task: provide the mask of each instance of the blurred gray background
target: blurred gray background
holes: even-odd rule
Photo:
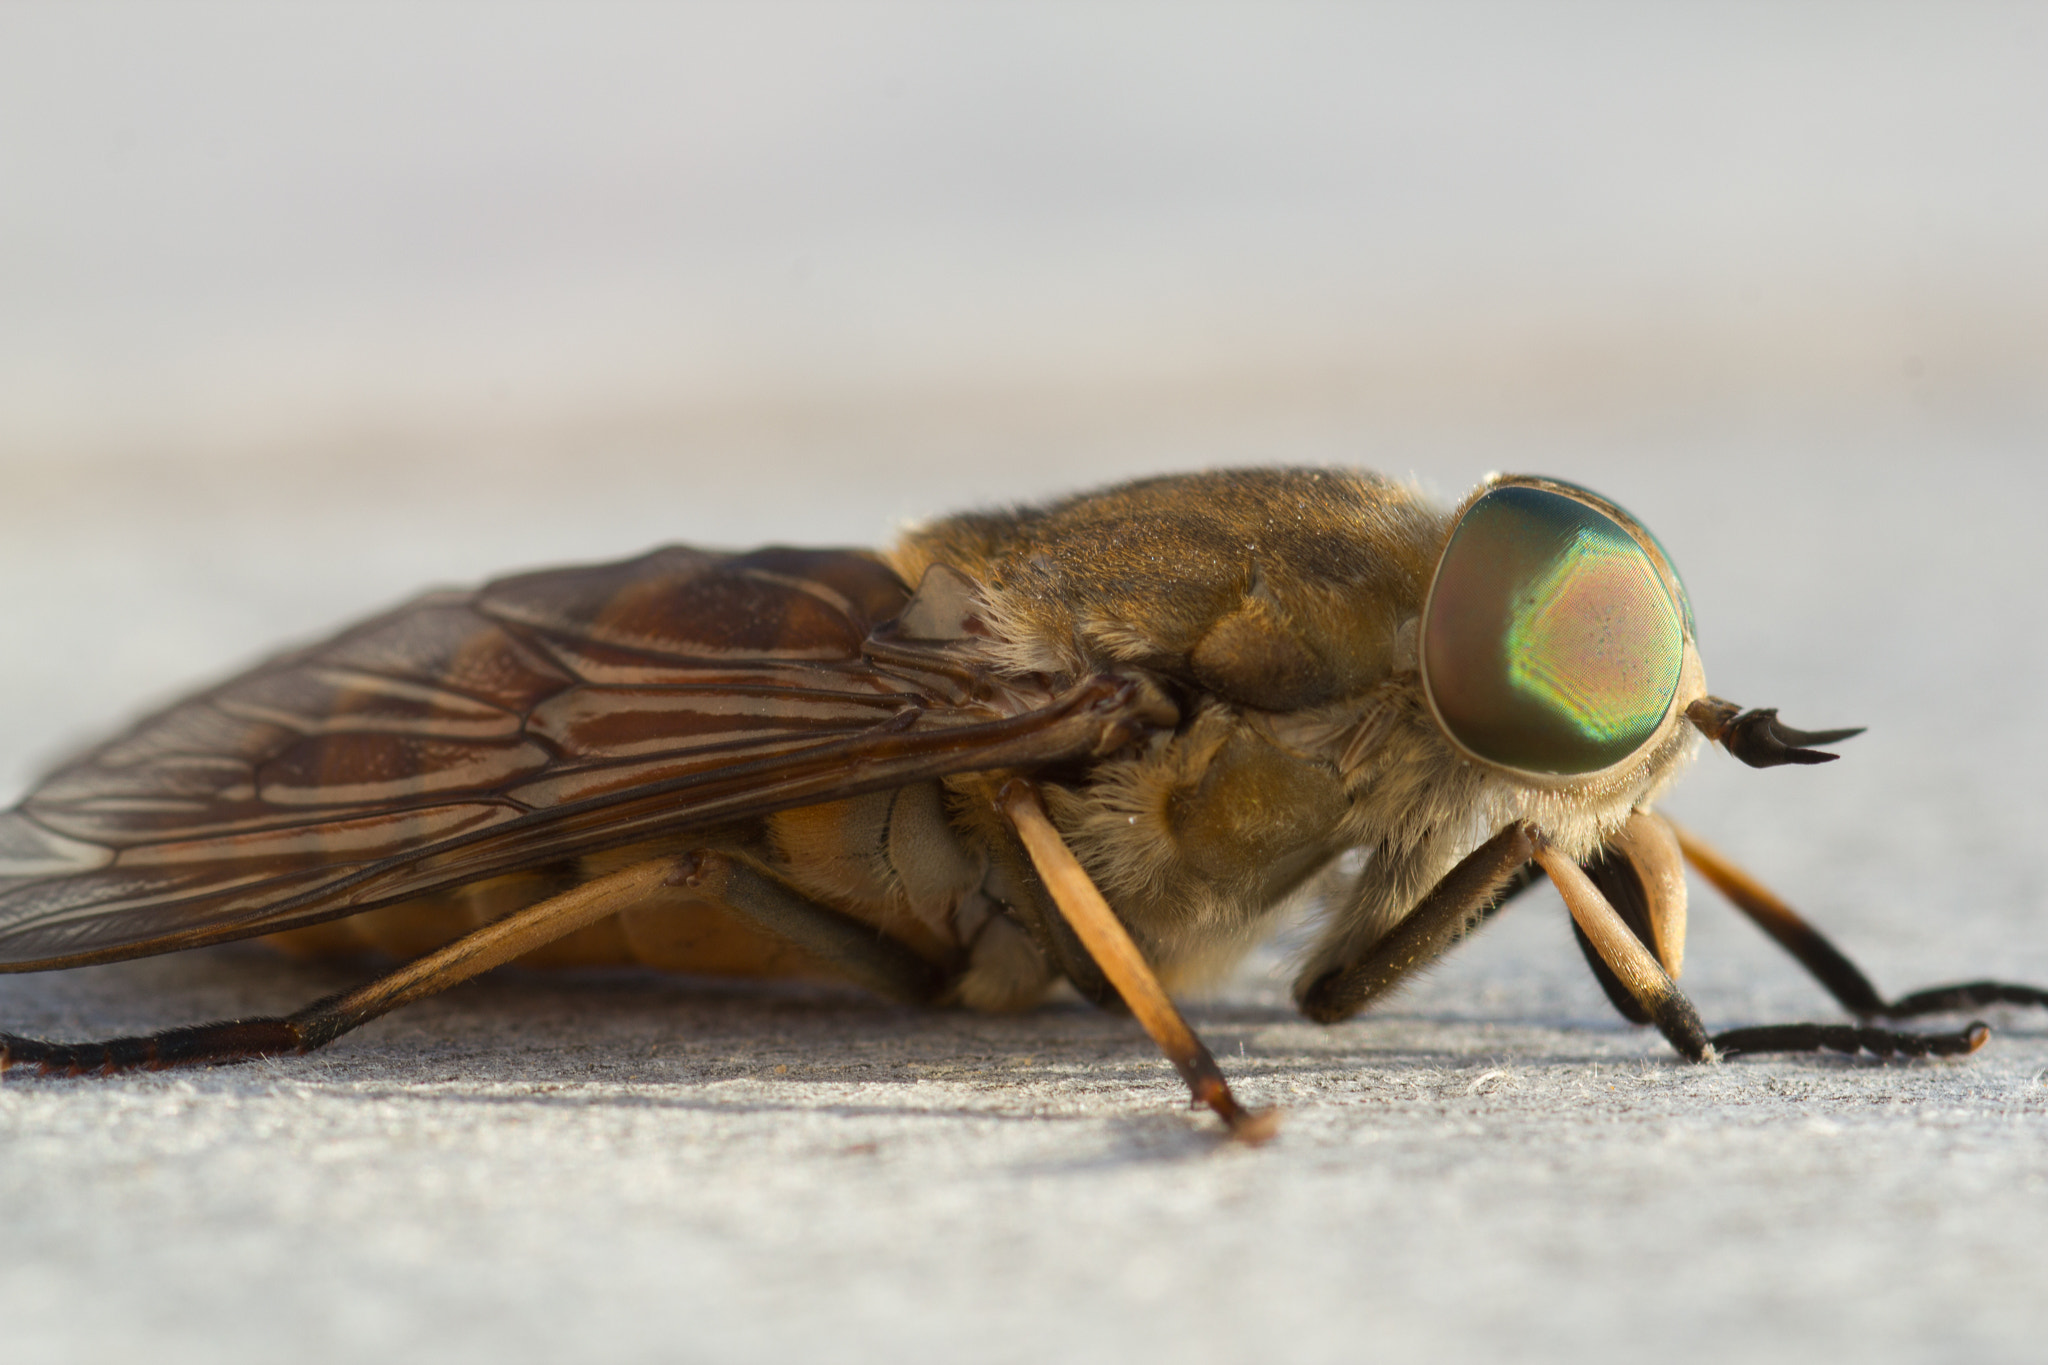
[[[427,585],[680,541],[877,543],[906,519],[1164,470],[1238,462],[1354,462],[1417,477],[1449,501],[1490,468],[1537,469],[1600,487],[1652,524],[1686,573],[1715,690],[1807,725],[1871,724],[1832,769],[1757,774],[1708,755],[1668,805],[1813,910],[1889,989],[1988,973],[2048,981],[2041,872],[2048,414],[2048,6],[1945,6],[37,5],[0,6],[0,796],[144,706]],[[1549,903],[1535,898],[1388,1013],[1328,1031],[1292,1023],[1269,961],[1195,1013],[1252,1093],[1290,1106],[1288,1138],[1260,1154],[1217,1152],[1129,1024],[1066,1007],[1017,1021],[905,1015],[828,992],[757,997],[690,984],[511,978],[467,989],[302,1062],[183,1076],[0,1085],[0,1312],[27,1360],[149,1350],[160,1360],[391,1358],[1204,1358],[1610,1358],[1649,1347],[1672,1359],[2034,1359],[2048,1327],[2048,1034],[2021,1013],[1969,1064],[1888,1068],[1805,1059],[1686,1071],[1607,1013]],[[350,978],[233,950],[0,984],[0,1026],[72,1037],[294,1005]],[[1713,1024],[1830,1015],[1823,999],[1699,889],[1687,983]]]

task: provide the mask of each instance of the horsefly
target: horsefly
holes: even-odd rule
[[[1002,1011],[1031,1007],[1062,979],[1095,1003],[1124,1003],[1206,1104],[1247,1140],[1270,1133],[1273,1116],[1242,1106],[1169,994],[1227,971],[1303,893],[1320,892],[1324,919],[1294,989],[1310,1019],[1349,1018],[1442,954],[1541,874],[1562,893],[1590,965],[1616,1007],[1695,1061],[1752,1051],[1969,1052],[1989,1035],[1981,1022],[1941,1034],[1815,1023],[1709,1033],[1680,990],[1688,862],[1864,1021],[2048,999],[2039,989],[1980,981],[1889,1000],[1794,910],[1653,806],[1704,739],[1754,767],[1825,762],[1854,729],[1805,732],[1707,694],[1684,585],[1657,540],[1615,503],[1558,479],[1496,476],[1446,515],[1406,485],[1362,472],[1278,468],[1153,478],[1037,507],[954,516],[911,530],[890,550],[657,551],[625,562],[520,574],[469,592],[435,593],[180,702],[55,772],[0,822],[0,969],[60,969],[260,935],[307,954],[380,950],[408,961],[387,976],[294,1013],[84,1044],[0,1036],[0,1061],[64,1074],[200,1064],[311,1050],[383,1013],[502,964],[629,962],[689,972],[838,976],[894,1000]]]

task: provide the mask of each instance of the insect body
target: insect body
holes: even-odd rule
[[[1967,1051],[1986,1036],[1802,1025],[1709,1037],[1679,991],[1687,858],[1864,1017],[2048,999],[2035,989],[1980,982],[1889,1003],[1790,909],[1652,809],[1704,736],[1756,766],[1831,759],[1815,748],[1857,732],[1801,733],[1707,695],[1683,586],[1657,541],[1612,502],[1553,479],[1495,478],[1448,516],[1392,480],[1337,470],[1254,470],[1151,479],[1037,508],[956,516],[912,530],[888,553],[775,549],[732,556],[675,548],[616,564],[534,573],[420,600],[183,702],[57,772],[0,821],[0,968],[55,969],[264,934],[304,951],[375,947],[415,960],[390,976],[296,1014],[81,1045],[0,1036],[0,1060],[62,1071],[183,1064],[310,1049],[385,1011],[506,961],[634,961],[689,971],[839,974],[893,998],[997,1010],[1027,1007],[1064,979],[1094,1001],[1127,1003],[1203,1099],[1248,1137],[1267,1125],[1240,1107],[1166,993],[1226,970],[1304,892],[1325,900],[1325,927],[1295,986],[1304,1012],[1331,1021],[1363,1008],[1471,930],[1541,869],[1565,896],[1592,965],[1618,1006],[1698,1061],[1733,1050]],[[1332,870],[1354,849],[1370,854],[1345,885]]]

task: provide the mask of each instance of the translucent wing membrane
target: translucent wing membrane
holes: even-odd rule
[[[141,955],[334,918],[469,880],[951,771],[1078,757],[1109,741],[1131,703],[1129,687],[1099,679],[1060,697],[1003,695],[1004,703],[963,701],[960,661],[935,655],[927,673],[899,647],[882,666],[864,651],[871,630],[901,612],[910,594],[887,568],[863,552],[771,549],[734,557],[677,548],[618,563],[509,577],[472,594],[434,594],[180,703],[55,773],[0,822],[0,969],[29,970]]]

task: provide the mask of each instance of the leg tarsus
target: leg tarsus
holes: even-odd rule
[[[1937,1013],[1969,1011],[1996,1004],[2024,1005],[2048,1007],[2048,989],[1991,981],[1975,981],[1926,989],[1909,994],[1886,1005],[1880,1012],[1884,1017],[1898,1019]]]
[[[1249,1145],[1261,1145],[1277,1135],[1280,1125],[1279,1110],[1270,1107],[1256,1110],[1246,1110],[1232,1095],[1219,1070],[1213,1077],[1203,1077],[1191,1082],[1192,1102],[1195,1106],[1206,1106],[1216,1113],[1224,1122],[1232,1137]]]
[[[1833,1051],[1854,1055],[1865,1051],[1879,1057],[1964,1056],[1981,1048],[1991,1035],[1990,1028],[1979,1020],[1955,1032],[1923,1034],[1852,1025],[1795,1024],[1734,1029],[1715,1035],[1712,1042],[1724,1057],[1746,1054]]]
[[[290,1018],[265,1017],[168,1029],[156,1034],[77,1043],[58,1043],[0,1033],[0,1072],[18,1065],[34,1065],[43,1076],[74,1076],[237,1062],[307,1051],[310,1046]]]

